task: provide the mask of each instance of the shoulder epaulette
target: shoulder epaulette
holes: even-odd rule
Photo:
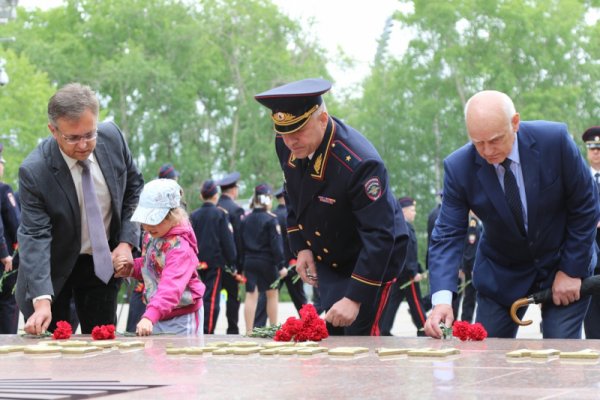
[[[361,158],[342,142],[336,139],[332,145],[332,152],[333,156],[351,171],[355,170],[362,160]]]

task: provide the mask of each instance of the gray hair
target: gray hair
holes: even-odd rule
[[[85,111],[89,110],[97,117],[99,113],[99,103],[95,92],[89,86],[78,83],[69,83],[58,90],[50,99],[48,105],[48,122],[57,127],[57,120],[61,118],[65,118],[69,120],[78,120]]]

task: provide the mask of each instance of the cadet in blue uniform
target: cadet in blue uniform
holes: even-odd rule
[[[228,212],[229,219],[233,229],[234,239],[236,246],[236,250],[239,258],[241,251],[241,243],[239,231],[244,214],[244,209],[235,202],[238,196],[238,187],[237,183],[240,177],[240,172],[232,172],[215,183],[221,188],[221,195],[218,201],[217,205]],[[222,285],[227,292],[226,314],[228,323],[226,334],[239,334],[239,330],[238,325],[240,304],[238,282],[232,274],[224,274]],[[241,270],[237,271],[241,273],[242,266],[238,259],[237,266]],[[231,268],[235,268],[235,266],[230,266]]]
[[[267,313],[271,325],[277,324],[278,288],[274,289],[270,287],[279,277],[284,278],[287,274],[283,252],[283,244],[281,236],[281,231],[276,215],[270,212],[272,199],[272,191],[268,184],[261,184],[256,187],[252,202],[252,212],[242,221],[241,228],[242,254],[243,266],[247,280],[246,287],[245,312],[245,318],[247,334],[252,332],[259,292],[265,292]]]
[[[407,241],[407,229],[401,212],[389,186],[387,171],[379,155],[371,143],[355,130],[329,115],[321,95],[331,89],[331,83],[322,79],[307,79],[275,88],[255,96],[259,102],[270,109],[276,135],[275,146],[286,182],[286,202],[288,209],[287,231],[291,249],[297,256],[297,270],[304,282],[318,286],[323,308],[328,310],[325,316],[330,334],[363,335],[379,335],[378,319],[384,306],[390,286],[404,264]]]
[[[304,289],[303,281],[300,279],[295,270],[296,260],[290,249],[286,230],[287,210],[283,190],[283,186],[274,193],[279,205],[273,211],[277,218],[281,229],[283,244],[284,257],[287,262],[288,268],[288,275],[280,282],[278,290],[281,290],[282,285],[285,283],[291,299],[298,313],[302,306],[307,303],[307,298]],[[254,322],[255,327],[265,326],[267,317],[266,312],[266,297],[262,294],[260,294]],[[294,278],[297,278],[295,283]]]
[[[218,191],[215,182],[209,179],[202,184],[201,191],[201,197],[204,202],[201,207],[193,211],[190,218],[198,243],[198,258],[201,266],[200,271],[201,280],[207,287],[203,298],[204,306],[204,334],[213,334],[217,321],[220,309],[219,296],[224,275],[228,275],[225,271],[225,266],[231,266],[235,265],[237,255],[233,235],[233,230],[226,210],[216,206],[218,198]]]
[[[412,198],[407,196],[398,199],[399,204],[402,209],[408,229],[409,237],[405,266],[390,290],[389,298],[380,321],[380,325],[381,335],[390,336],[394,321],[398,310],[403,300],[406,299],[409,306],[409,310],[413,323],[417,329],[416,336],[425,336],[423,329],[426,318],[426,313],[421,302],[421,292],[419,283],[422,279],[421,271],[422,267],[418,261],[418,248],[417,239],[413,225],[416,214],[416,201]]]
[[[590,167],[591,174],[596,184],[596,188],[600,191],[600,126],[593,126],[586,130],[582,136],[587,148],[587,157]],[[600,295],[593,295],[584,320],[584,328],[586,339],[600,339]],[[594,275],[600,274],[600,256],[594,270]],[[596,240],[597,245],[600,246],[600,237],[597,227]]]
[[[19,259],[18,254],[13,258],[14,251],[17,246],[17,231],[20,220],[20,210],[10,185],[0,181],[0,209],[1,213],[0,230],[0,260],[3,273],[9,273],[14,270],[18,269]],[[17,334],[19,312],[13,292],[17,277],[17,273],[10,273],[12,274],[5,278],[0,289],[0,334]],[[2,155],[3,145],[0,143],[0,180],[4,173],[5,160]]]

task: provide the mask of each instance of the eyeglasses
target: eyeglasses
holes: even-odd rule
[[[68,136],[64,135],[55,125],[56,132],[57,131],[68,144],[75,145],[80,143],[81,141],[88,142],[96,140],[97,136],[97,131],[96,129],[93,131],[83,135],[79,136]]]

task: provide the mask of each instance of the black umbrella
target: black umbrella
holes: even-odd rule
[[[526,298],[522,298],[515,301],[511,306],[510,313],[512,319],[517,325],[526,326],[531,324],[532,320],[524,321],[520,320],[516,313],[519,308],[532,304],[548,303],[552,301],[552,289],[549,288],[530,295]],[[583,279],[580,290],[580,295],[581,297],[594,294],[600,294],[600,274]]]

